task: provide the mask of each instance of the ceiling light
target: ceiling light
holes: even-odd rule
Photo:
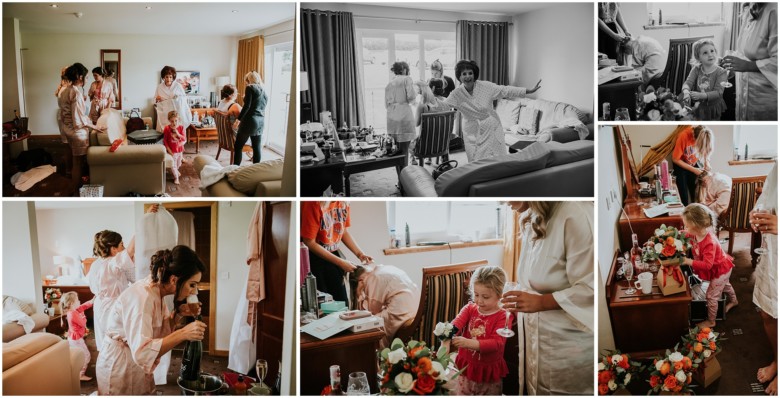
[[[145,8],[146,10],[150,10],[153,8],[150,6],[146,6]]]
[[[230,12],[234,13],[238,13],[240,11],[236,10],[233,10]]]
[[[50,7],[52,8],[56,8],[59,6],[56,4],[51,4]]]

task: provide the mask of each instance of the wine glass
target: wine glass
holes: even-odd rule
[[[266,377],[268,369],[268,365],[266,360],[262,359],[257,359],[256,364],[256,370],[258,378],[258,384],[264,384],[264,378]]]
[[[503,328],[499,328],[496,332],[501,336],[507,338],[514,336],[515,334],[509,327],[508,322],[511,315],[510,311],[505,311],[505,325]],[[516,285],[511,282],[506,282],[503,289],[503,293],[505,294],[516,289]],[[501,307],[503,307],[503,303],[499,302]]]
[[[628,283],[628,288],[625,292],[626,295],[632,295],[636,293],[636,291],[631,283],[632,278],[633,280],[634,271],[633,264],[629,261],[623,261],[623,269],[625,277]]]
[[[636,94],[636,106],[635,110],[638,118],[640,114],[641,116],[645,108],[644,95],[646,94],[640,90],[638,90]]]
[[[616,111],[615,117],[615,121],[630,121],[630,118],[629,113],[627,108],[623,107],[622,108],[618,108]]]
[[[347,391],[347,395],[370,395],[370,388],[368,382],[367,377],[365,372],[354,372],[349,375]]]
[[[754,249],[754,253],[761,255],[764,255],[768,253],[768,250],[766,248],[766,242],[765,238],[764,233],[760,233],[762,234],[761,241],[761,247]],[[765,207],[764,205],[759,203],[755,205],[754,209],[754,213],[761,214],[769,214],[770,210]],[[760,227],[756,224],[753,224],[753,229],[757,232],[761,232],[757,229]]]

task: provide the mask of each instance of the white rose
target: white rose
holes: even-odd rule
[[[399,348],[398,350],[392,351],[388,353],[388,360],[389,360],[391,364],[395,364],[404,359],[407,357],[406,353],[403,348]]]
[[[660,371],[662,367],[665,362],[666,361],[660,360],[656,362],[655,366],[658,371]]]
[[[654,92],[649,94],[645,94],[643,98],[644,102],[646,103],[650,103],[656,100],[657,98]]]
[[[708,336],[708,339],[712,341],[714,338],[715,340],[715,336],[714,332],[711,331]]]
[[[660,254],[661,253],[663,249],[663,245],[660,243],[658,243],[654,245],[654,251],[658,254]]]
[[[606,369],[606,367],[603,362],[600,362],[598,365],[598,371],[602,371]]]
[[[452,333],[454,325],[450,324],[451,323],[446,323],[444,329],[444,331],[445,335],[449,336]]]
[[[681,383],[684,383],[687,379],[687,375],[681,370],[679,370],[675,375],[676,379]]]
[[[712,352],[711,350],[707,349],[708,350],[704,350],[703,353],[704,358],[709,358],[711,356]]]
[[[683,251],[683,244],[681,240],[675,239],[674,244],[675,242],[675,247],[677,250],[678,251]]]
[[[683,355],[682,354],[678,352],[675,352],[670,355],[669,356],[669,360],[674,363],[681,361],[683,359]]]
[[[655,236],[660,237],[664,236],[665,232],[665,230],[660,228],[654,231]]]
[[[617,389],[617,384],[613,381],[615,380],[609,380],[608,385],[609,389],[612,391],[613,391]]]
[[[612,357],[612,363],[616,365],[622,361],[623,359],[622,355],[615,355],[613,356]]]
[[[434,334],[437,336],[441,336],[444,334],[445,330],[445,324],[441,322],[437,323],[434,330]]]
[[[437,381],[438,380],[446,381],[446,373],[444,368],[440,363],[436,361],[432,361],[432,368],[431,373],[435,372],[439,372],[438,373]]]
[[[414,386],[415,382],[413,377],[410,373],[404,372],[397,375],[394,379],[395,384],[398,388],[399,392],[406,393],[412,390]]]
[[[624,383],[622,384],[626,385],[630,383],[631,377],[631,373],[627,373],[624,379]]]

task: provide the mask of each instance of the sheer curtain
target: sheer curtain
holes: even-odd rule
[[[334,121],[338,126],[345,122],[349,125],[365,125],[365,117],[361,83],[359,76],[354,23],[352,13],[301,9],[301,42],[302,70],[308,71],[309,90],[301,93],[301,101],[311,103],[313,119],[319,120],[319,112],[330,111]]]
[[[457,60],[474,60],[480,68],[480,80],[485,80],[501,85],[508,85],[508,60],[509,22],[487,22],[459,20],[456,25]]]

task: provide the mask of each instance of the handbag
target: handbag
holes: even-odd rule
[[[444,173],[457,167],[459,165],[458,164],[457,160],[450,160],[442,163],[433,170],[432,175],[435,181],[435,179],[436,179]]]
[[[128,134],[138,130],[142,130],[145,128],[145,124],[143,120],[140,116],[140,112],[139,112],[138,108],[133,108],[130,114],[130,118],[128,120],[126,124],[126,131]]]

